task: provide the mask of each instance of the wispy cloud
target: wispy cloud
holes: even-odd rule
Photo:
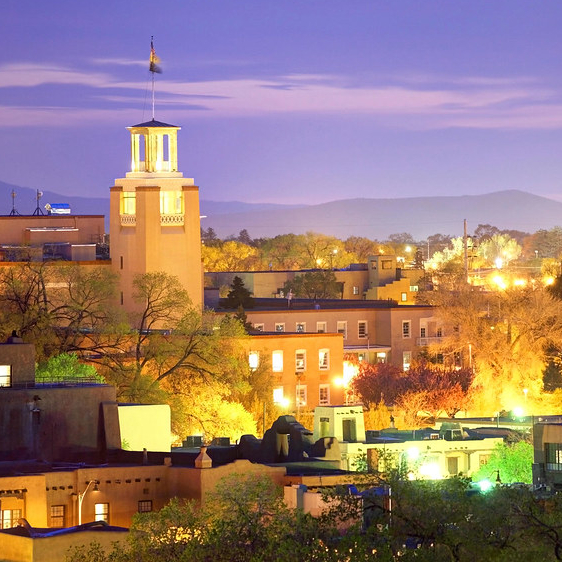
[[[292,74],[268,79],[251,78],[197,81],[176,81],[159,78],[157,84],[158,102],[161,106],[174,107],[179,111],[199,112],[207,117],[248,116],[288,113],[370,115],[381,120],[385,126],[424,128],[455,127],[490,128],[562,128],[562,104],[556,91],[540,85],[532,77],[492,78],[475,76],[443,78],[427,76],[408,76],[379,80],[377,84],[350,85],[347,77],[316,74]],[[92,88],[98,92],[91,96],[106,103],[116,104],[115,108],[83,110],[61,107],[0,107],[0,126],[44,125],[48,123],[71,124],[83,120],[115,119],[117,112],[122,119],[123,104],[136,104],[139,100],[129,92],[146,92],[146,83],[117,80],[108,72],[90,72],[59,66],[28,64],[0,65],[0,94],[3,88],[36,88],[45,84],[57,85],[64,89],[64,99],[72,100],[72,96],[84,95],[73,92],[72,86]],[[141,65],[147,61],[117,59],[97,59],[95,64]],[[119,96],[118,90],[128,90],[127,95]],[[23,120],[14,124],[15,116]]]
[[[135,60],[131,59],[117,58],[96,58],[91,60],[92,64],[104,66],[108,67],[115,66],[145,66],[148,70],[149,64],[149,60],[147,55],[147,58],[142,60],[140,59]]]

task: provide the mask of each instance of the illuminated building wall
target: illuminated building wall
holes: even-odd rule
[[[132,148],[131,169],[124,178],[117,179],[110,191],[110,250],[113,269],[120,274],[121,305],[128,311],[136,310],[132,296],[132,282],[135,275],[150,272],[164,272],[176,276],[188,292],[192,303],[201,309],[203,292],[201,257],[199,193],[193,179],[183,177],[182,173],[177,171],[177,127],[154,121],[130,127]]]

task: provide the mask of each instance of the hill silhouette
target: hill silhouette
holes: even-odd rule
[[[382,240],[394,233],[409,232],[415,240],[422,240],[435,233],[456,236],[462,235],[464,218],[468,223],[468,232],[472,233],[479,224],[490,224],[501,229],[521,230],[529,233],[562,225],[562,202],[516,190],[507,190],[481,195],[370,199],[347,199],[314,205],[285,205],[260,203],[201,201],[202,228],[212,227],[220,238],[236,235],[245,228],[252,237],[273,237],[279,234],[293,233],[299,234],[311,231],[335,236],[344,239],[350,236],[360,236]],[[73,214],[88,214],[105,215],[108,229],[109,197],[64,196],[50,191],[44,191],[40,204],[43,211],[46,203],[69,203]],[[12,190],[16,193],[15,208],[22,215],[32,215],[36,207],[36,189],[0,182],[0,215],[9,215],[12,209]]]

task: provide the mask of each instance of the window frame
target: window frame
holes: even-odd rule
[[[296,349],[295,352],[295,372],[306,372],[307,355],[305,349]]]
[[[61,528],[65,527],[66,513],[66,505],[62,504],[50,505],[50,527]]]
[[[368,333],[368,321],[366,320],[359,320],[357,324],[357,331],[358,337],[359,339],[363,339],[368,338],[369,334]],[[362,329],[363,326],[363,331]]]
[[[318,356],[319,362],[318,364],[319,370],[324,371],[329,370],[330,366],[330,350],[327,348],[321,348],[323,349],[319,349]]]
[[[110,506],[108,502],[100,502],[94,504],[94,521],[104,521],[109,524]]]
[[[411,338],[412,330],[412,325],[411,320],[402,320],[402,339],[409,339]]]
[[[337,321],[336,325],[336,329],[337,333],[339,333],[343,334],[343,339],[346,340],[347,338],[347,321],[343,320],[344,321]]]
[[[328,384],[320,384],[319,387],[319,394],[318,398],[319,400],[318,402],[319,406],[326,406],[330,405],[330,385]],[[324,390],[325,394],[325,398],[322,397],[323,393]]]
[[[8,388],[12,387],[12,365],[0,365],[0,387],[4,388]]]
[[[284,368],[284,363],[283,350],[272,350],[272,359],[271,363],[272,367],[272,372],[277,373],[282,373]],[[278,358],[276,361],[276,357]]]
[[[153,501],[144,499],[145,500],[138,500],[137,512],[140,513],[149,513],[153,511]],[[142,508],[147,506],[151,507],[149,508],[151,509],[144,509]]]

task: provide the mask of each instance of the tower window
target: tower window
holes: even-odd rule
[[[121,214],[128,215],[136,215],[136,192],[123,192],[121,195]]]

